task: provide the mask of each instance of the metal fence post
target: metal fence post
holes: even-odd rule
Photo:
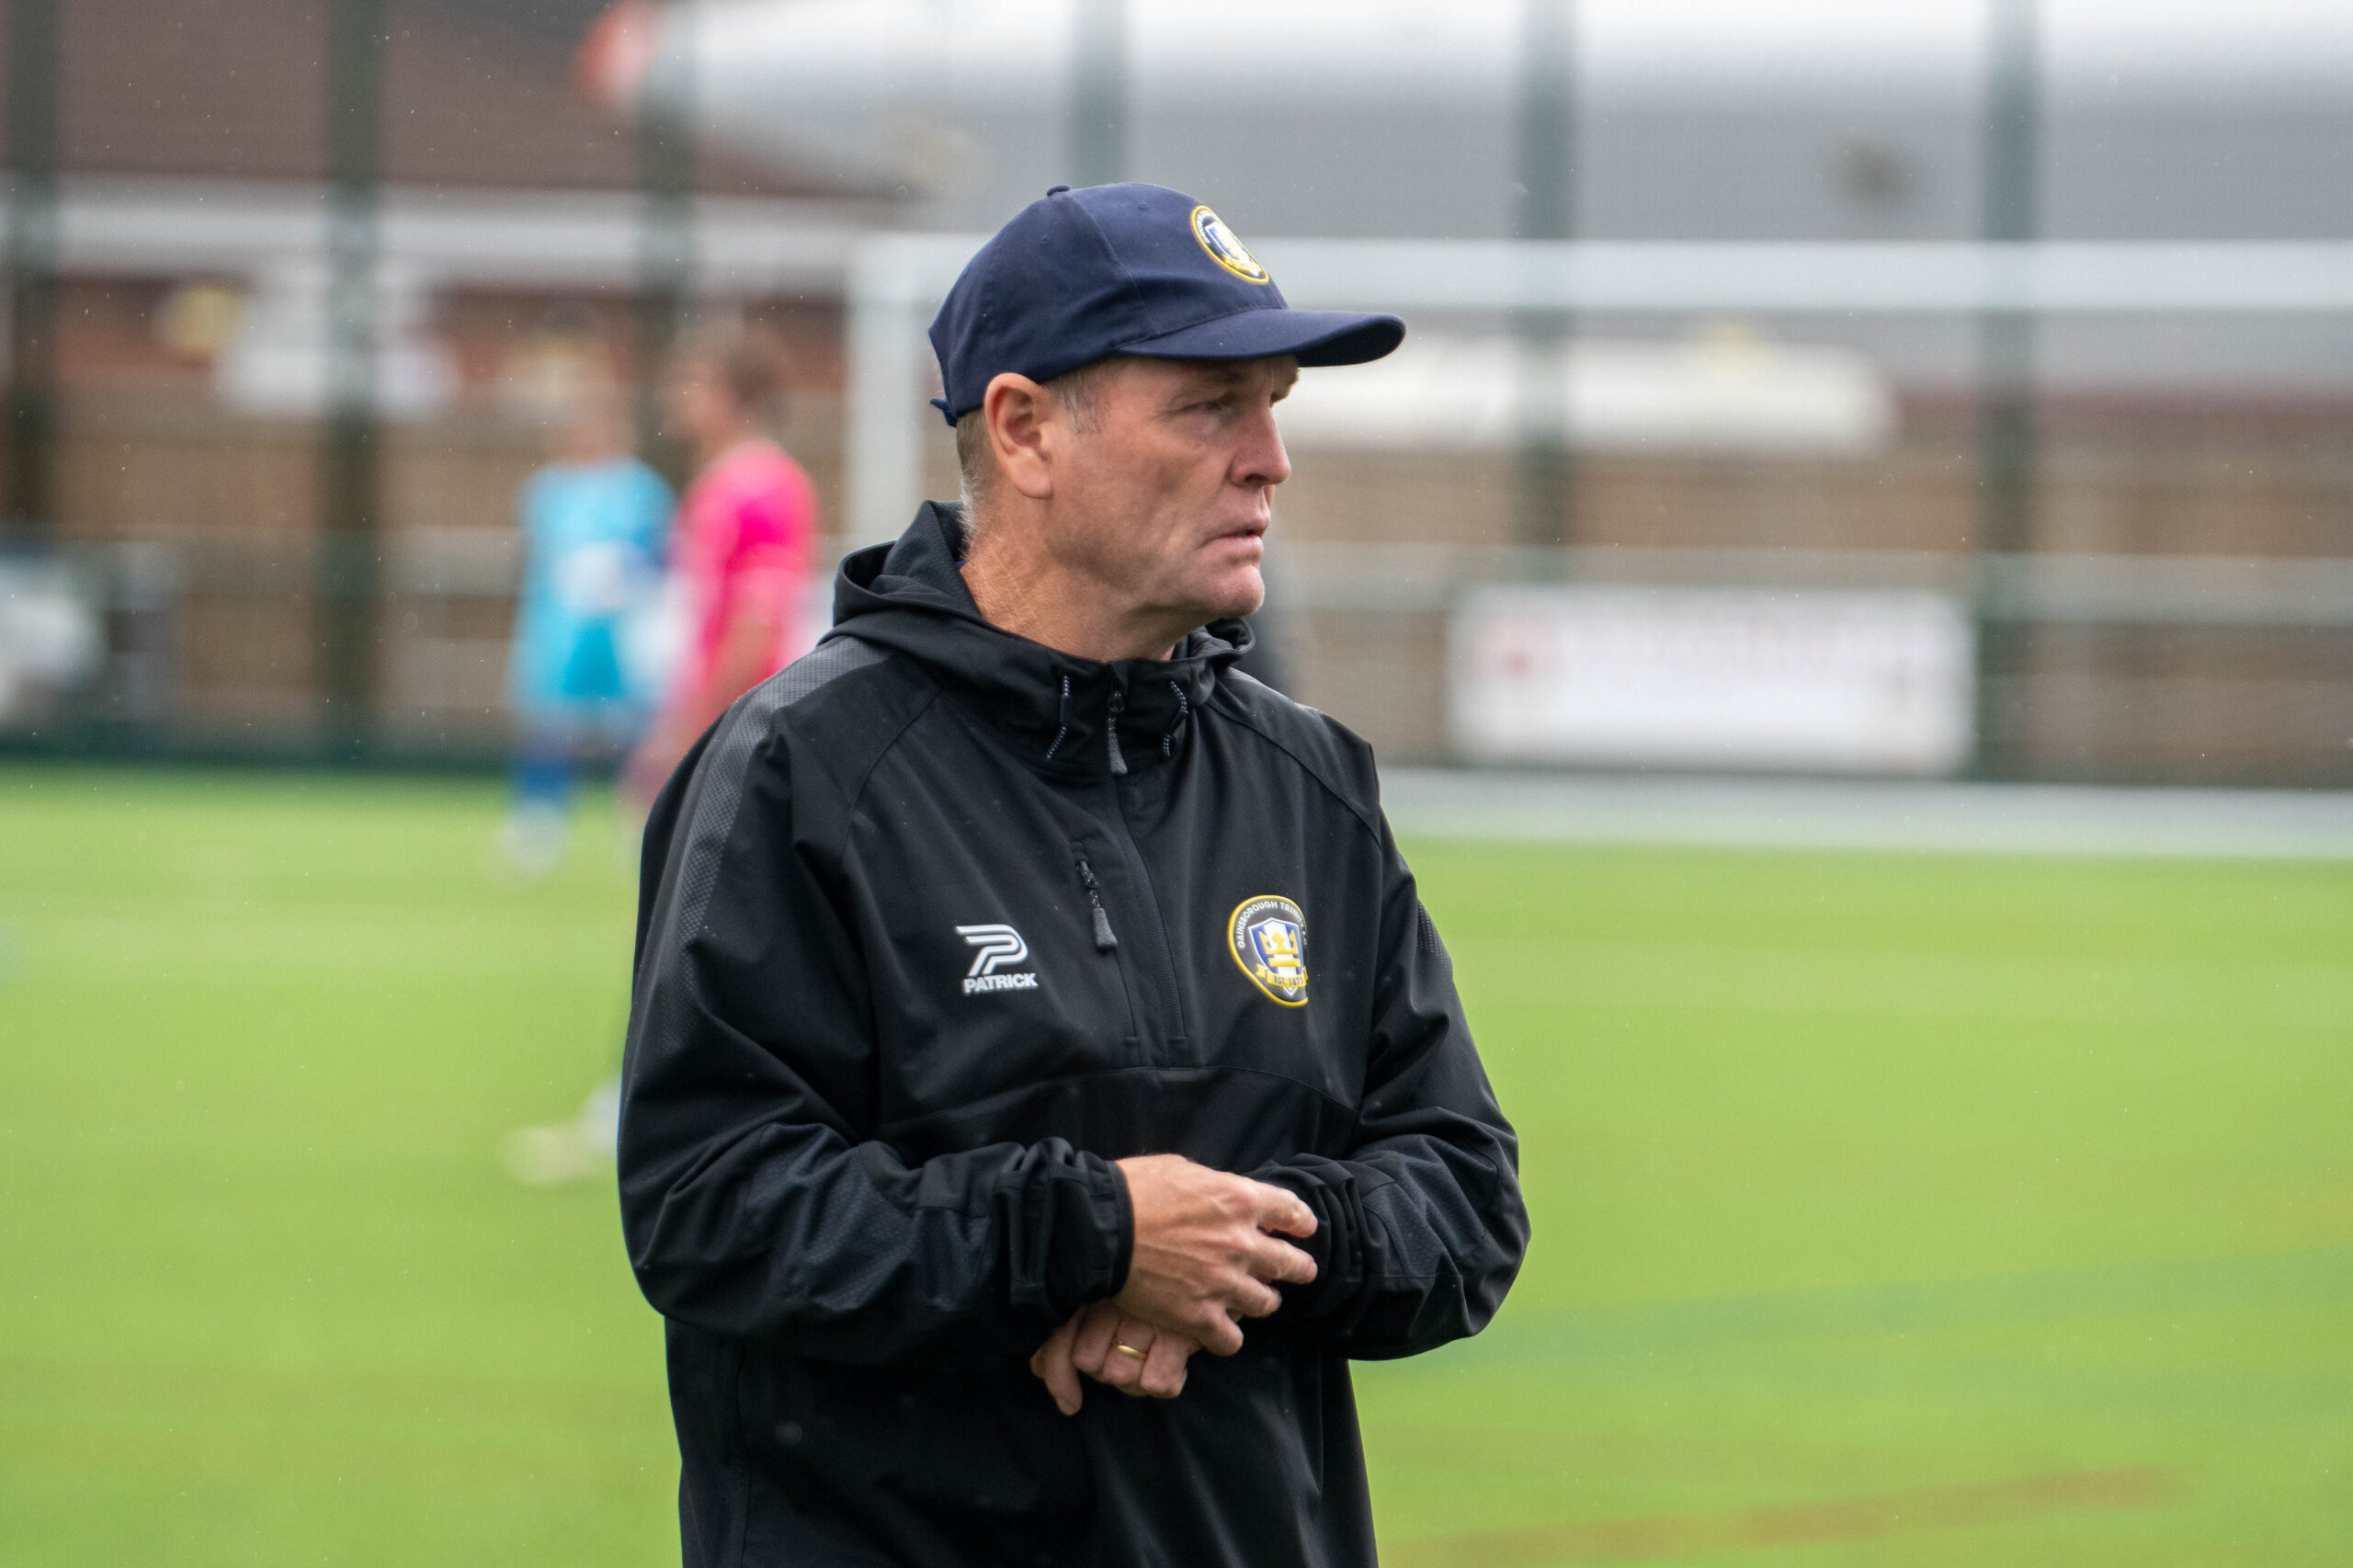
[[[1516,133],[1518,187],[1514,221],[1521,241],[1565,241],[1574,235],[1575,179],[1574,51],[1575,16],[1573,0],[1523,0]],[[1568,349],[1574,321],[1567,311],[1522,308],[1513,315],[1519,347],[1515,403],[1518,424],[1515,506],[1516,542],[1529,548],[1556,547],[1571,541],[1574,476],[1567,437]]]
[[[2024,649],[2019,622],[2002,611],[2005,561],[2018,570],[2035,544],[2039,457],[2033,386],[2037,318],[2021,304],[2004,303],[1980,315],[1976,424],[1978,594],[1975,772],[1996,777],[2016,770],[2016,717]],[[1992,244],[2024,244],[2035,240],[2039,232],[2040,61],[2039,0],[1988,0],[1987,64],[1984,126],[1982,236]]]
[[[319,579],[327,737],[331,748],[347,756],[363,753],[372,739],[377,669],[377,607],[382,574],[376,376],[382,90],[387,34],[386,0],[329,0],[324,412]]]
[[[677,0],[663,8],[655,32],[654,57],[644,76],[637,108],[636,145],[640,187],[638,325],[640,369],[635,409],[642,456],[676,481],[684,481],[688,461],[681,446],[663,434],[659,392],[670,353],[691,319],[695,239],[693,197],[696,171],[695,7],[692,0]]]
[[[848,464],[850,539],[855,545],[889,541],[904,530],[923,497],[923,436],[918,420],[932,417],[921,393],[918,367],[925,341],[919,265],[909,250],[922,241],[887,235],[865,242],[853,255],[847,279]]]
[[[1128,178],[1130,128],[1127,0],[1079,0],[1074,21],[1070,130],[1072,181],[1080,187],[1113,183]]]
[[[62,72],[62,0],[11,0],[6,40],[8,57],[8,416],[6,494],[0,524],[15,540],[38,544],[54,531],[53,453],[57,422],[57,356],[56,336],[60,85]]]

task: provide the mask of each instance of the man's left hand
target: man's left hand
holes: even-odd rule
[[[1184,1336],[1160,1329],[1105,1301],[1078,1309],[1030,1358],[1030,1369],[1045,1384],[1064,1415],[1075,1415],[1083,1403],[1081,1372],[1133,1397],[1175,1398],[1183,1391],[1188,1361],[1200,1346]]]

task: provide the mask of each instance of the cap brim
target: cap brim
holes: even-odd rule
[[[1406,328],[1398,317],[1381,314],[1268,308],[1241,311],[1154,338],[1121,346],[1116,353],[1154,358],[1219,360],[1290,355],[1303,367],[1329,367],[1370,362],[1388,355],[1401,344]]]

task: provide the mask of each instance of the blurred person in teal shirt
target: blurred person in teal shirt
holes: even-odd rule
[[[621,756],[642,733],[666,671],[658,667],[664,558],[674,506],[672,490],[654,471],[631,454],[626,410],[618,390],[608,383],[583,389],[553,432],[551,460],[530,475],[517,494],[517,522],[526,552],[509,673],[509,696],[521,729],[510,812],[500,843],[513,867],[528,877],[545,875],[559,860],[569,840],[569,811],[575,770],[583,759]]]

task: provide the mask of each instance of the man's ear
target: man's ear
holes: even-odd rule
[[[1054,466],[1067,421],[1051,393],[1029,378],[1007,371],[993,378],[984,392],[982,412],[984,428],[1002,482],[1032,500],[1047,500],[1053,494]]]

